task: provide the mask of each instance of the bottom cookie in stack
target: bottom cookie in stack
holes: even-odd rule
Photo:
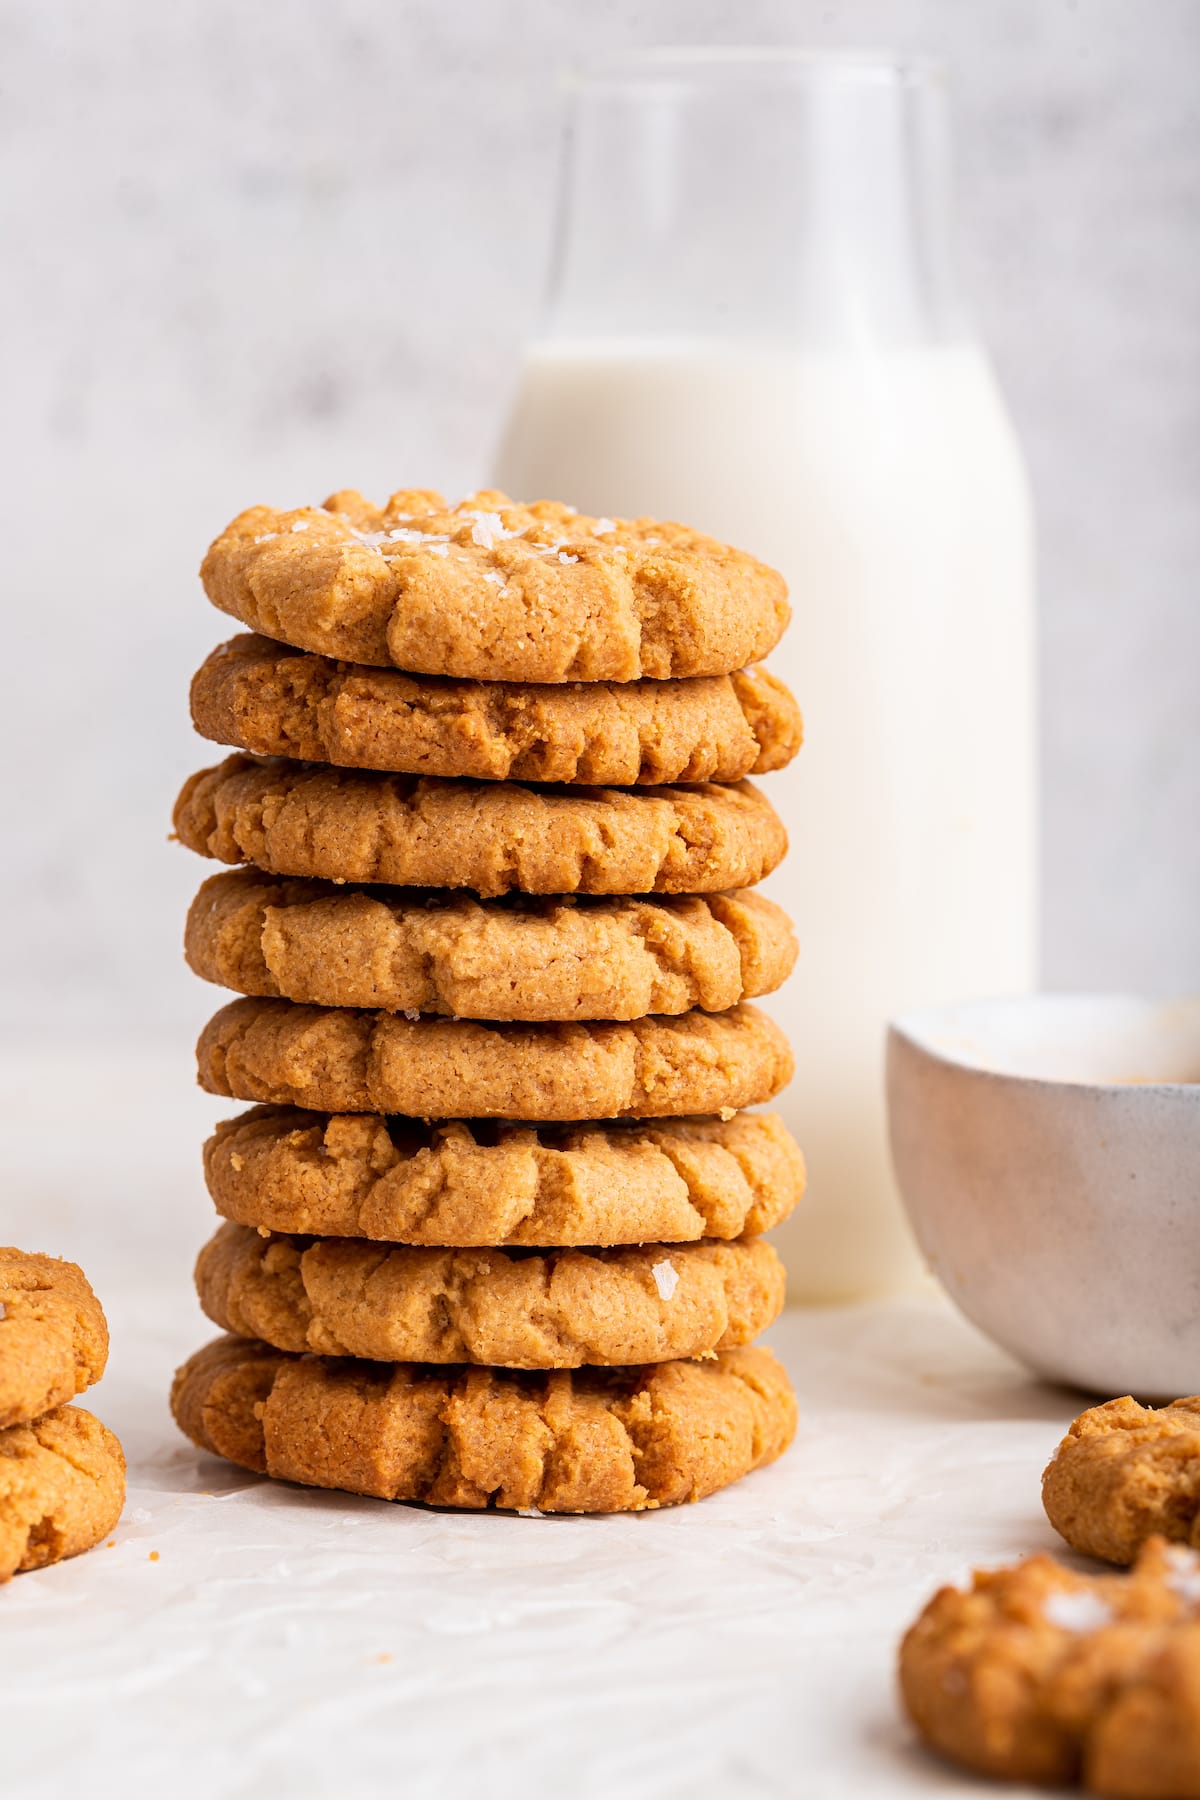
[[[784,1301],[784,1267],[759,1232],[788,1214],[804,1190],[803,1160],[779,1120],[769,1114],[600,1125],[444,1124],[262,1106],[218,1128],[204,1155],[209,1188],[226,1222],[200,1254],[195,1277],[205,1313],[231,1333],[193,1356],[177,1375],[171,1402],[178,1425],[196,1444],[253,1470],[302,1483],[430,1504],[575,1512],[637,1510],[701,1498],[780,1455],[795,1434],[796,1405],[782,1367],[751,1340],[775,1319]]]
[[[178,1425],[198,1446],[258,1472],[312,1486],[434,1505],[579,1513],[641,1510],[702,1498],[782,1454],[794,1436],[797,1409],[785,1372],[768,1350],[752,1347],[726,1351],[707,1361],[674,1360],[638,1368],[530,1371],[388,1363],[283,1353],[256,1341],[226,1335],[201,1349],[177,1372],[170,1401]]]
[[[87,1410],[65,1403],[100,1379],[107,1360],[108,1332],[103,1310],[81,1270],[75,1264],[45,1255],[0,1248],[0,1582],[91,1549],[116,1525],[125,1500],[125,1461],[117,1437]]]

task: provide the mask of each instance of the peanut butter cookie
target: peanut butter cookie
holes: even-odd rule
[[[241,1099],[324,1111],[398,1113],[419,1119],[503,1118],[527,1121],[665,1117],[730,1111],[771,1099],[790,1079],[794,1065],[786,1040],[772,1020],[747,1004],[716,1015],[693,1011],[676,1018],[655,1016],[626,1023],[517,1025],[428,1018],[412,1021],[398,1015],[314,1007],[267,999],[241,999],[225,1007],[205,1026],[197,1048],[200,1084],[208,1091]]]
[[[0,1249],[0,1430],[33,1419],[66,1402],[101,1378],[108,1355],[108,1332],[104,1313],[84,1274],[73,1262],[9,1247]]]
[[[702,1355],[747,1344],[774,1321],[783,1305],[786,1274],[773,1248],[762,1240],[584,1251],[416,1248],[374,1244],[359,1239],[270,1236],[227,1222],[203,1248],[195,1268],[196,1286],[205,1314],[221,1328],[290,1351],[438,1364],[467,1363],[533,1369],[640,1364]]]
[[[201,736],[245,751],[344,767],[445,777],[602,785],[726,782],[782,768],[800,749],[803,722],[788,688],[761,665],[726,675],[666,681],[548,685],[454,680],[342,663],[244,633],[212,652],[190,685],[192,719]]]
[[[112,1530],[120,1516],[125,1496],[125,1460],[116,1436],[85,1409],[63,1405],[36,1419],[0,1430],[0,1583],[16,1573],[36,1569],[90,1549]]]
[[[785,1373],[769,1352],[757,1347],[729,1351],[705,1362],[675,1361],[638,1369],[527,1373],[477,1368],[457,1370],[289,1355],[250,1341],[226,1336],[206,1346],[177,1371],[171,1406],[180,1429],[200,1447],[258,1472],[318,1487],[342,1489],[383,1498],[476,1509],[492,1506],[546,1512],[617,1512],[700,1499],[781,1455],[794,1437],[797,1407]]]
[[[257,1229],[452,1247],[540,1247],[692,1242],[706,1237],[724,1240],[768,1230],[788,1215],[803,1193],[805,1174],[800,1151],[776,1114],[740,1112],[731,1118],[557,1126],[455,1121],[437,1125],[367,1114],[323,1114],[263,1106],[220,1125],[204,1147],[208,1190],[223,1217]]]
[[[797,944],[783,909],[750,891],[701,898],[509,898],[481,901],[465,892],[357,888],[263,876],[241,869],[206,880],[190,909],[185,935],[185,955],[195,974],[244,994],[317,1004],[506,1021],[628,1020],[654,1013],[677,1014],[695,1007],[717,1012],[778,987],[792,970]]]
[[[787,849],[784,827],[765,797],[750,783],[638,789],[532,788],[511,783],[452,781],[327,768],[281,760],[235,756],[188,779],[175,805],[174,826],[179,840],[194,851],[227,863],[249,863],[270,874],[357,883],[470,889],[487,898],[515,890],[535,894],[709,893],[752,886],[775,868]]]
[[[679,524],[590,518],[552,501],[523,506],[494,491],[479,492],[453,507],[430,491],[399,491],[380,510],[351,489],[333,495],[322,507],[280,512],[260,505],[242,513],[210,546],[200,573],[212,603],[267,637],[338,659],[469,679],[524,682],[617,681],[727,674],[763,657],[777,642],[790,617],[783,577],[751,557]]]
[[[1200,1397],[1183,1398],[1162,1409],[1143,1407],[1127,1396],[1087,1410],[1071,1426],[1043,1475],[1043,1503],[1051,1523],[1074,1549],[1116,1563],[1131,1563],[1143,1543],[1154,1534],[1195,1547],[1200,1545]]]
[[[946,1757],[988,1776],[1041,1784],[1077,1783],[1116,1800],[1196,1800],[1200,1795],[1200,1560],[1186,1548],[1151,1539],[1129,1574],[1080,1575],[1041,1555],[1012,1568],[976,1573],[968,1592],[945,1586],[934,1598],[902,1642],[899,1679],[906,1708],[922,1737]]]

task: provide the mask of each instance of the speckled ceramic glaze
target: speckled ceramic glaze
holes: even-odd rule
[[[888,1036],[887,1075],[893,1159],[909,1217],[930,1267],[964,1314],[999,1344],[1046,1377],[1109,1395],[1131,1392],[1146,1399],[1200,1392],[1200,999],[1162,1003],[1115,997],[1049,995],[933,1009],[895,1019]]]

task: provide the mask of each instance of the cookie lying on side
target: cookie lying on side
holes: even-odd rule
[[[1009,1780],[1059,1785],[1077,1783],[1116,1800],[1191,1800],[1200,1797],[1200,1557],[1157,1538],[1147,1542],[1130,1574],[1080,1575],[1043,1555],[1001,1570],[975,1573],[968,1591],[946,1586],[935,1596],[902,1641],[898,1673],[905,1707],[922,1738],[943,1755],[982,1774]]]
[[[63,1405],[30,1422],[0,1430],[0,1581],[87,1551],[101,1541],[119,1520],[125,1496],[125,1463],[120,1444],[112,1432],[83,1408]]]
[[[1116,1563],[1131,1564],[1143,1544],[1154,1534],[1195,1547],[1200,1544],[1200,1397],[1183,1398],[1161,1409],[1141,1406],[1128,1395],[1087,1410],[1074,1421],[1043,1474],[1043,1506],[1051,1522],[1073,1549]]]
[[[80,1267],[62,1259],[9,1247],[0,1249],[0,1429],[35,1419],[85,1390],[102,1377],[108,1355],[108,1330],[103,1310]]]

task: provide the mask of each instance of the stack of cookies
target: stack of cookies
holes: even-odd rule
[[[0,1584],[17,1573],[39,1568],[92,1548],[115,1527],[125,1500],[125,1461],[118,1438],[90,1412],[68,1403],[101,1378],[106,1367],[109,1340],[104,1311],[79,1266],[51,1256],[0,1247]]]
[[[787,1215],[804,1188],[801,1156],[777,1117],[741,1110],[772,1099],[793,1072],[787,1041],[749,999],[779,985],[796,955],[787,916],[752,891],[787,848],[780,820],[745,774],[781,767],[799,748],[801,720],[787,689],[756,664],[788,620],[783,579],[748,556],[676,525],[585,518],[556,503],[522,506],[486,492],[450,509],[435,493],[399,492],[381,511],[345,491],[316,509],[244,512],[211,547],[201,574],[211,601],[253,629],[215,651],[192,682],[197,730],[239,752],[189,779],[175,807],[176,836],[197,853],[240,868],[205,881],[187,919],[186,955],[196,973],[244,995],[215,1015],[197,1047],[202,1087],[256,1105],[220,1127],[205,1149],[208,1186],[224,1223],[200,1255],[196,1278],[204,1311],[227,1332],[180,1369],[172,1396],[177,1423],[198,1444],[253,1469],[308,1484],[446,1505],[568,1511],[631,1510],[701,1497],[779,1455],[794,1434],[795,1403],[782,1368],[752,1341],[783,1305],[784,1270],[761,1233]]]

